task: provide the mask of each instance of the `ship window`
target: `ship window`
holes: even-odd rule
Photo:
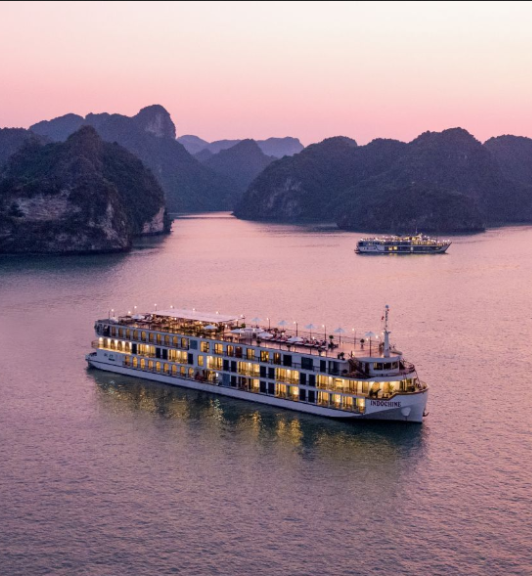
[[[279,397],[283,398],[287,397],[287,386],[284,384],[276,384],[275,391],[275,395]]]
[[[153,360],[149,360],[148,363],[148,368],[149,370],[153,370],[154,364]]]
[[[164,365],[164,371],[167,375],[170,371],[170,365],[166,363]]]
[[[266,393],[267,391],[267,383],[263,381],[261,381],[260,384],[260,392],[262,393]]]
[[[260,354],[260,358],[261,362],[269,362],[269,352],[267,351],[261,351]]]
[[[220,343],[215,343],[214,348],[214,353],[217,354],[223,354],[223,345]]]
[[[200,355],[198,357],[198,365],[202,367],[204,366],[204,357]]]
[[[174,336],[173,339],[173,346],[177,347],[179,342],[179,338],[176,336]]]
[[[243,356],[243,351],[242,347],[239,346],[235,348],[235,356],[239,358],[242,358]]]
[[[210,346],[209,342],[202,341],[200,345],[201,352],[208,353],[210,352]]]
[[[198,344],[197,340],[190,340],[190,349],[197,350],[198,346]]]
[[[188,347],[189,343],[188,338],[181,338],[181,347],[184,349],[188,349]]]
[[[246,352],[246,355],[247,359],[252,360],[256,359],[255,358],[255,350],[251,348],[248,348]]]
[[[165,344],[166,346],[170,346],[171,344],[171,337],[169,335],[165,335]]]
[[[144,370],[146,367],[146,360],[143,358],[141,358],[140,363],[140,368]]]
[[[276,364],[281,364],[281,354],[277,352],[274,352],[273,357],[273,363]]]
[[[227,356],[234,356],[234,346],[230,345],[227,345]]]
[[[150,332],[148,336],[149,342],[155,342],[155,334]]]
[[[134,368],[137,368],[138,364],[138,359],[135,357],[133,357],[133,359],[132,364]]]
[[[284,356],[283,354],[283,365],[286,366],[292,366],[292,356],[290,355],[285,354]]]
[[[138,339],[138,330],[133,330],[133,339],[136,340]]]
[[[301,359],[301,368],[307,370],[313,370],[313,358],[303,357]]]

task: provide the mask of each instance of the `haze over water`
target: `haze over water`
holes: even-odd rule
[[[532,564],[532,453],[530,364],[532,259],[532,227],[496,229],[476,236],[455,237],[447,255],[386,258],[357,257],[353,251],[358,235],[333,229],[245,222],[224,214],[179,219],[170,237],[148,241],[128,255],[74,257],[0,257],[0,503],[0,575],[5,576],[87,576],[175,574],[313,574],[529,575]],[[160,310],[171,305],[283,320],[356,329],[358,334],[380,330],[383,305],[391,306],[392,338],[430,386],[428,417],[423,425],[342,423],[86,369],[84,355],[90,351],[94,319],[108,316],[108,311],[150,310],[156,302]]]

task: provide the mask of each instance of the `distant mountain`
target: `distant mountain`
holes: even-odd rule
[[[297,154],[305,148],[301,143],[298,138],[289,137],[279,138],[272,137],[265,140],[258,141],[259,146],[265,155],[280,158]]]
[[[0,178],[0,252],[79,253],[124,251],[130,248],[133,236],[160,233],[168,230],[163,191],[153,176],[136,157],[119,145],[103,142],[92,127],[84,126],[63,142],[42,145],[35,140],[30,141],[11,157]]]
[[[71,134],[79,129],[84,123],[84,118],[76,114],[70,113],[63,116],[50,120],[45,120],[37,123],[31,126],[30,130],[35,133],[55,141],[65,141]]]
[[[28,130],[20,128],[0,128],[0,168],[7,162],[8,158],[20,149],[24,145],[30,142],[43,143],[49,140],[45,138],[37,135]]]
[[[490,152],[497,162],[502,172],[507,179],[515,182],[524,186],[532,186],[532,139],[525,137],[506,135],[492,138],[484,143],[485,148]]]
[[[76,124],[75,120],[81,118],[81,123],[93,126],[104,140],[118,143],[141,159],[152,171],[164,190],[169,211],[188,212],[226,210],[232,207],[236,193],[232,181],[217,174],[191,156],[175,138],[175,127],[168,113],[162,106],[154,105],[142,109],[136,116],[130,117],[118,114],[89,114],[84,119],[71,114],[35,125],[30,128],[54,140],[63,140],[68,134],[68,129]]]
[[[229,149],[223,150],[207,159],[204,164],[217,173],[232,179],[235,183],[239,192],[243,193],[258,174],[264,170],[267,166],[273,162],[274,158],[266,156],[255,141],[251,140],[243,140]]]
[[[256,140],[257,144],[266,156],[272,156],[276,158],[281,158],[284,156],[290,156],[301,152],[304,148],[299,139],[291,137],[277,138],[273,137],[265,140]],[[210,143],[196,136],[190,135],[181,136],[177,139],[191,154],[196,155],[203,150],[207,150],[214,154],[216,154],[223,150],[231,148],[242,141],[241,139],[232,140],[228,139],[215,141]]]
[[[332,138],[307,148],[298,155],[272,163],[251,185],[234,212],[241,218],[290,220],[304,218],[336,221],[340,227],[349,229],[398,232],[429,231],[448,232],[481,230],[487,225],[532,221],[532,195],[521,186],[508,179],[489,150],[463,129],[450,129],[440,133],[426,132],[408,144],[390,140],[376,140],[365,146],[357,146],[347,138]]]
[[[204,148],[204,149],[192,155],[197,159],[197,160],[203,163],[204,162],[210,158],[214,156],[214,155],[208,148]]]
[[[177,138],[178,142],[180,142],[190,154],[195,155],[199,152],[207,148],[210,143],[196,136],[192,135],[184,135]]]

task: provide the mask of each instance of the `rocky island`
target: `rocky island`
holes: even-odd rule
[[[228,210],[233,208],[236,194],[235,186],[231,179],[215,172],[192,156],[176,139],[176,128],[167,110],[162,105],[152,105],[142,109],[134,116],[130,117],[120,114],[98,113],[85,116],[69,114],[50,120],[42,121],[31,126],[31,131],[55,141],[63,141],[71,134],[82,126],[87,125],[92,126],[104,141],[118,143],[139,158],[152,172],[164,191],[168,210],[174,212],[191,212]]]
[[[449,233],[481,231],[487,226],[532,222],[532,192],[529,166],[532,159],[532,146],[520,139],[516,141],[488,141],[484,146],[464,129],[456,128],[439,132],[425,132],[410,143],[379,139],[361,147],[350,138],[336,137],[308,147],[299,154],[273,162],[252,182],[234,213],[240,218],[284,221],[305,220],[335,221],[341,228],[363,231],[410,233],[417,229],[427,232]],[[519,149],[519,170],[516,164],[516,156],[510,149]]]
[[[0,253],[53,253],[68,254],[114,252],[130,250],[134,236],[163,233],[169,231],[169,221],[166,215],[163,191],[152,174],[139,159],[119,145],[102,141],[95,129],[89,126],[82,126],[64,142],[44,143],[35,138],[28,138],[21,148],[10,157],[0,173]]]

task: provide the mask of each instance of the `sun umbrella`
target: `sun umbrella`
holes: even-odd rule
[[[288,321],[282,320],[277,324],[280,326],[286,326],[290,323],[286,322]]]
[[[274,336],[270,333],[265,331],[257,334],[257,337],[263,339],[269,339],[273,337]]]
[[[246,332],[246,330],[244,329],[238,328],[231,330],[232,335],[233,334],[245,334]]]
[[[370,331],[365,334],[366,339],[369,339],[370,347],[370,354],[371,356],[372,342],[372,338],[378,338],[378,335],[373,332]]]
[[[218,327],[212,324],[210,324],[204,327],[205,330],[216,330],[217,328]]]
[[[303,338],[302,338],[298,336],[293,336],[286,341],[289,343],[295,343],[293,344],[299,343],[303,341]]]
[[[310,331],[310,336],[312,336],[312,331],[317,329],[318,327],[315,325],[311,323],[311,324],[306,325],[305,328]]]
[[[258,317],[256,317],[251,320],[254,323],[258,323],[262,321],[262,319]]]
[[[346,332],[343,328],[339,327],[333,331],[335,334],[339,334],[340,336],[339,340],[341,344],[341,335],[346,333]]]

